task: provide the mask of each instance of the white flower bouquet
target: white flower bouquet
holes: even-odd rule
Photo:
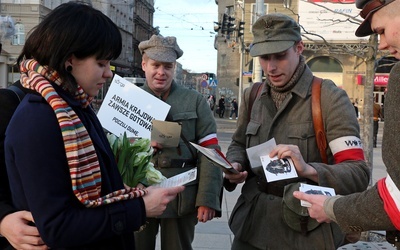
[[[142,138],[136,139],[131,139],[127,137],[126,133],[118,137],[108,132],[107,137],[117,162],[118,168],[125,184],[131,187],[136,187],[140,183],[147,186],[160,183],[167,178],[161,174],[161,172],[154,168],[154,165],[151,161],[153,150],[149,139]]]

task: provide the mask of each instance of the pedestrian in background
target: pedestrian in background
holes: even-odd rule
[[[178,147],[163,147],[155,142],[151,142],[157,151],[152,160],[155,166],[162,174],[168,178],[186,171],[197,166],[197,180],[187,185],[185,191],[179,194],[175,202],[169,203],[165,212],[156,218],[147,218],[148,224],[144,230],[135,234],[137,250],[155,250],[156,240],[159,229],[161,234],[161,249],[186,250],[192,249],[192,243],[194,239],[195,225],[199,222],[208,222],[221,212],[220,196],[222,187],[222,171],[211,163],[205,156],[197,152],[188,142],[194,142],[204,147],[220,149],[216,133],[216,124],[205,98],[196,91],[185,88],[173,81],[176,61],[184,53],[179,47],[175,37],[163,37],[159,35],[153,35],[149,40],[143,41],[138,45],[142,55],[142,67],[146,77],[146,83],[142,88],[172,106],[167,116],[167,121],[180,123],[182,128],[180,141]]]
[[[375,101],[373,105],[373,147],[376,148],[377,146],[377,137],[379,129],[379,122],[382,118],[382,112],[381,105]]]
[[[359,113],[358,104],[356,102],[352,102],[353,106],[354,106],[355,112],[357,119],[359,117]]]
[[[251,56],[258,57],[266,78],[259,96],[254,102],[251,110],[248,110],[251,88],[245,90],[240,108],[237,128],[232,137],[232,141],[228,149],[227,157],[239,174],[226,174],[224,183],[227,190],[233,190],[236,184],[244,182],[240,195],[229,219],[229,225],[235,237],[232,244],[232,250],[281,249],[336,249],[345,243],[345,235],[336,224],[320,224],[308,217],[300,216],[302,208],[290,191],[284,192],[298,187],[300,182],[334,188],[338,194],[348,194],[365,190],[369,181],[369,170],[365,162],[361,145],[359,125],[354,113],[354,109],[345,91],[339,88],[330,80],[324,78],[321,88],[321,109],[326,131],[326,139],[329,146],[326,152],[329,163],[323,163],[317,145],[311,108],[311,86],[313,82],[313,74],[306,64],[302,53],[304,49],[299,25],[291,17],[278,13],[272,13],[260,17],[254,24],[252,29],[254,38],[250,51]],[[267,183],[261,164],[251,167],[246,152],[248,148],[261,144],[273,138],[278,145],[269,153],[269,157],[278,159],[291,158],[297,172],[298,178],[280,180]],[[284,209],[283,202],[288,205],[292,209]],[[349,146],[349,141],[358,143]]]
[[[235,119],[238,119],[238,106],[236,98],[234,98],[231,103],[231,110],[230,114],[229,119],[232,119],[232,115],[235,114]]]
[[[225,97],[226,96],[222,95],[218,102],[219,116],[221,118],[225,117],[224,116],[225,108]]]
[[[387,170],[387,177],[381,179],[372,187],[363,192],[345,196],[339,196],[330,197],[319,195],[310,195],[300,192],[293,192],[296,198],[310,202],[311,206],[308,210],[311,217],[315,218],[320,222],[335,222],[346,232],[359,232],[373,230],[387,230],[386,235],[394,235],[395,241],[391,241],[399,250],[400,228],[400,222],[399,218],[400,210],[399,204],[400,170],[400,157],[399,153],[400,147],[400,111],[399,107],[400,93],[399,78],[400,80],[400,64],[396,63],[393,67],[390,73],[388,84],[388,90],[385,100],[385,112],[388,114],[385,119],[385,126],[383,134],[382,151],[382,158]],[[356,6],[362,10],[360,15],[365,19],[357,30],[356,35],[360,37],[367,36],[376,33],[380,36],[378,49],[388,51],[397,59],[400,59],[400,18],[399,14],[400,8],[400,0],[388,0],[384,1],[366,0],[356,0]]]
[[[214,107],[215,103],[213,95],[210,95],[207,100],[208,103],[211,110],[212,112],[214,109]]]
[[[103,13],[83,3],[70,2],[60,5],[49,13],[30,33],[17,60],[21,73],[20,81],[23,87],[30,89],[33,93],[27,93],[13,115],[6,132],[5,141],[5,157],[12,201],[15,211],[31,211],[33,218],[21,217],[37,228],[45,245],[52,249],[135,249],[133,232],[141,229],[146,223],[146,217],[158,216],[164,211],[166,206],[184,187],[166,188],[156,188],[152,187],[145,189],[125,187],[117,167],[117,163],[100,122],[90,106],[90,102],[113,74],[110,69],[110,60],[118,58],[122,48],[122,38],[118,27]],[[8,214],[1,221],[1,234],[8,238],[7,232],[14,228]],[[16,246],[20,249],[40,249],[26,239],[28,245]],[[19,231],[22,237],[30,238],[28,231]],[[42,244],[34,233],[36,244]]]

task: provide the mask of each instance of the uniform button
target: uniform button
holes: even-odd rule
[[[308,138],[307,137],[307,134],[303,134],[302,137],[304,139]]]

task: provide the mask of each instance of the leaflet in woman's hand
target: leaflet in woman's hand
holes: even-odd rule
[[[158,184],[152,185],[153,186],[158,187],[162,187],[164,188],[169,187],[182,186],[186,184],[195,180],[196,180],[197,176],[197,167],[194,168],[180,174],[176,175],[165,180]]]

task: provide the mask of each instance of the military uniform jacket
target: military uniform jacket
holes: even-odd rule
[[[178,148],[164,148],[156,153],[152,160],[156,168],[162,172],[162,174],[168,178],[186,171],[196,166],[198,166],[197,181],[186,186],[185,190],[178,195],[178,197],[168,204],[167,208],[161,217],[168,218],[174,218],[195,212],[197,207],[202,206],[206,206],[214,209],[219,213],[221,210],[220,197],[222,185],[222,172],[220,168],[213,165],[200,153],[198,153],[194,147],[189,148],[181,137]],[[214,118],[205,98],[199,93],[193,90],[187,89],[177,84],[173,80],[170,92],[165,102],[171,106],[168,116],[168,121],[180,122],[182,130],[181,132],[188,141],[199,144],[199,140],[203,139],[210,135],[216,136],[216,124]],[[146,91],[154,95],[146,83],[142,88]],[[219,148],[218,144],[209,147],[215,147]]]
[[[348,231],[386,230],[396,230],[385,211],[383,202],[380,196],[376,185],[366,191],[359,194],[355,194],[337,199],[333,204],[333,209],[337,222],[343,230]],[[387,95],[385,99],[385,126],[383,135],[382,152],[382,157],[388,173],[398,189],[400,186],[400,157],[399,153],[400,145],[400,112],[399,108],[400,90],[399,86],[400,72],[400,64],[398,63],[392,68],[389,79]]]
[[[246,89],[244,93],[242,103],[239,108],[239,117],[238,126],[227,152],[227,157],[230,162],[239,162],[244,167],[250,166],[246,153],[246,148],[261,144],[274,137],[277,144],[290,144],[297,145],[305,161],[316,169],[320,186],[325,186],[334,188],[337,194],[348,194],[365,190],[368,184],[369,176],[369,171],[364,160],[342,159],[341,163],[336,163],[330,147],[327,151],[329,164],[321,163],[321,158],[317,147],[312,118],[311,105],[311,90],[313,75],[307,66],[296,84],[283,102],[278,111],[269,94],[269,88],[265,83],[260,97],[255,100],[251,114],[250,121],[248,121],[248,108],[250,89]],[[311,231],[307,237],[301,237],[300,233],[294,232],[281,219],[282,201],[281,197],[263,193],[257,189],[255,177],[249,177],[243,185],[242,191],[231,217],[231,224],[240,223],[240,219],[252,220],[251,231],[247,233],[238,231],[235,236],[261,249],[289,249],[330,249],[333,245],[338,246],[344,238],[336,224],[322,224],[323,229]],[[354,114],[354,109],[346,93],[329,80],[323,80],[321,92],[321,106],[323,119],[327,140],[331,144],[335,139],[350,136],[360,138],[359,131],[359,125]],[[317,245],[309,240],[314,236],[325,240],[325,245]],[[247,203],[254,203],[248,212],[240,208],[240,206],[246,207]],[[337,237],[333,239],[326,239],[325,235],[331,235],[334,230]],[[247,217],[239,213],[252,213],[252,218]],[[283,239],[276,242],[277,238]]]

